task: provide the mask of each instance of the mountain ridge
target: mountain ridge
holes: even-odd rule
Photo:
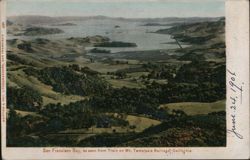
[[[169,21],[173,22],[184,21],[191,21],[195,22],[210,21],[215,21],[223,17],[173,17],[153,18],[131,18],[117,17],[97,16],[66,16],[54,17],[50,16],[30,15],[22,15],[20,16],[9,16],[8,19],[9,21],[13,21],[20,24],[33,24],[52,23],[57,23],[67,21],[79,21],[93,19],[108,19],[126,21],[132,21],[151,22],[164,22]]]

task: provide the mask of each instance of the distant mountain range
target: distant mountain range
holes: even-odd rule
[[[195,22],[212,21],[216,21],[223,17],[190,17],[184,18],[180,17],[176,17],[156,18],[128,18],[116,17],[96,16],[87,17],[71,16],[59,17],[39,16],[33,16],[29,15],[31,16],[12,16],[8,17],[8,20],[19,24],[52,24],[70,21],[80,21],[92,19],[110,19],[124,21],[131,21],[133,22],[138,21],[146,23],[154,23],[169,22],[173,23],[174,22]]]

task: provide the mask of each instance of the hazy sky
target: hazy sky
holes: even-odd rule
[[[150,18],[161,17],[211,17],[224,16],[225,12],[224,0],[7,0],[7,12],[8,16],[19,15],[33,15],[56,16],[89,16],[100,15],[112,17],[142,18],[146,17]]]

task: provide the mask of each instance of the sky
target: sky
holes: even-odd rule
[[[225,16],[225,9],[224,0],[7,0],[7,16],[28,15],[39,15],[56,17],[57,16],[95,16],[99,15],[111,17],[139,18],[150,18],[173,17],[216,17]]]

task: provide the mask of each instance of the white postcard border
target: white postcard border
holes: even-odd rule
[[[1,122],[2,156],[3,159],[74,159],[204,159],[245,159],[249,158],[249,0],[226,0],[226,44],[227,66],[227,130],[227,147],[183,147],[149,148],[76,148],[72,147],[68,148],[61,148],[57,147],[49,148],[50,147],[38,148],[33,147],[22,148],[6,147],[6,29],[5,6],[6,0],[0,0],[0,15],[1,25],[0,29],[1,39],[1,46],[0,50],[1,54]],[[237,102],[235,102],[236,110],[232,109],[232,98],[235,98],[238,97]],[[232,87],[239,87],[237,91],[233,91]],[[240,96],[242,96],[242,102],[238,101]],[[242,139],[236,135],[237,133],[241,135]],[[135,149],[142,150],[137,153]],[[77,153],[80,149],[81,153]]]

